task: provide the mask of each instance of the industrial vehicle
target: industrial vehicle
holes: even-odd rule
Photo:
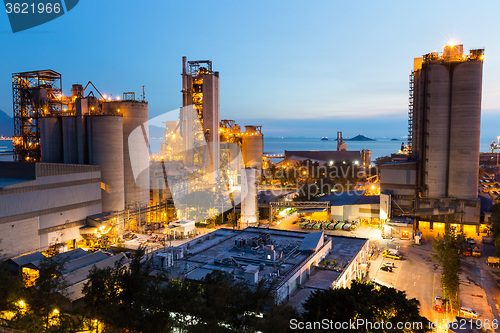
[[[402,259],[402,255],[400,254],[398,250],[390,249],[387,249],[382,252],[383,257],[400,260]]]

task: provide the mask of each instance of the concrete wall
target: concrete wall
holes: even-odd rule
[[[0,223],[0,240],[1,238],[0,249],[2,250],[2,254],[8,258],[20,254],[37,249],[39,247],[38,224],[38,217],[33,217],[33,218],[5,223]]]
[[[6,255],[13,256],[32,251],[45,249],[51,244],[64,242],[79,238],[79,229],[87,216],[102,212],[101,205],[101,181],[99,167],[55,164],[36,164],[36,179],[2,187],[0,191],[0,237],[2,241],[0,247]],[[0,167],[0,178],[2,172]]]
[[[375,204],[354,205],[336,206],[331,206],[331,218],[340,221],[358,221],[361,219],[379,218],[380,210],[380,204],[379,203]]]
[[[350,262],[349,266],[345,268],[341,275],[337,279],[337,280],[333,282],[332,287],[335,288],[345,288],[350,287],[351,281],[361,277],[361,271],[359,265],[366,264],[368,260],[369,246],[369,242],[367,239],[366,241],[355,256]]]
[[[311,266],[317,264],[322,260],[330,253],[332,246],[332,239],[328,238],[325,242],[322,248],[321,248],[316,252],[311,255],[307,260],[292,273],[288,276],[286,280],[282,282],[280,286],[277,287],[276,293],[277,297],[276,302],[280,302],[290,296],[294,286],[298,283],[302,283],[310,274]]]

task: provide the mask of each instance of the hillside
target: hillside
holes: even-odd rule
[[[372,139],[360,134],[352,138],[346,139],[343,140],[345,141],[377,141],[374,139]]]
[[[14,130],[13,119],[0,109],[0,136],[9,137],[13,136]]]

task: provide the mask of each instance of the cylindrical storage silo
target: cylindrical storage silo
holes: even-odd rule
[[[446,197],[447,193],[448,153],[449,138],[450,104],[450,79],[449,64],[433,63],[429,63],[425,65],[426,69],[426,76],[419,78],[425,80],[426,90],[423,97],[427,99],[427,109],[422,111],[427,113],[428,122],[424,123],[424,136],[425,152],[423,164],[425,165],[424,170],[426,171],[427,197]]]
[[[480,134],[481,106],[482,80],[482,69],[483,65],[482,61],[468,61],[456,64],[453,68],[452,77],[452,89],[450,135],[450,154],[448,196],[462,199],[477,199],[478,195],[479,156]]]
[[[246,167],[255,167],[260,174],[262,167],[263,145],[263,137],[261,133],[255,132],[248,132],[247,128],[244,137],[243,135],[242,149],[243,161]]]
[[[61,117],[44,117],[39,119],[40,125],[40,140],[41,156],[42,162],[47,163],[64,163],[63,156],[62,125],[62,121]]]
[[[149,187],[150,189],[149,176],[149,139],[148,116],[148,104],[144,102],[129,100],[124,101],[115,101],[103,103],[103,113],[117,112],[123,116],[123,160],[125,188],[125,206],[138,206],[144,207],[149,205],[150,198]],[[142,131],[143,136],[137,136],[138,140],[129,140],[130,134],[137,129]]]
[[[257,193],[257,170],[254,168],[244,168],[241,172],[242,177],[241,186],[241,222],[243,227],[252,226],[256,226],[258,223],[258,216]]]
[[[77,123],[77,117],[73,116],[63,116],[62,119],[62,130],[63,152],[63,158],[65,164],[79,164],[78,153],[78,144],[79,140],[83,140],[83,138],[78,138]]]
[[[88,138],[89,162],[92,165],[100,165],[101,169],[101,180],[102,208],[103,212],[120,211],[125,209],[124,188],[123,155],[123,124],[121,116],[103,115],[97,116],[88,116],[86,119]]]
[[[82,85],[78,84],[73,84],[72,87],[72,97],[81,98],[85,97],[84,96],[84,90]]]

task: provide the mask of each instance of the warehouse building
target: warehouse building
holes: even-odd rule
[[[154,260],[157,270],[165,270],[170,279],[187,279],[198,280],[215,270],[225,271],[253,285],[264,279],[269,283],[275,283],[274,290],[278,301],[287,300],[303,288],[322,289],[341,287],[348,287],[353,279],[362,278],[365,274],[369,248],[367,239],[334,236],[326,235],[322,232],[310,233],[249,227],[242,230],[221,229],[191,241],[175,248],[163,250],[155,254]]]
[[[0,248],[7,257],[11,257],[33,251],[48,249],[50,245],[60,244],[69,249],[74,248],[77,240],[81,239],[80,229],[85,223],[87,216],[101,213],[101,172],[99,166],[62,164],[9,162],[0,162],[0,236],[2,240]]]

